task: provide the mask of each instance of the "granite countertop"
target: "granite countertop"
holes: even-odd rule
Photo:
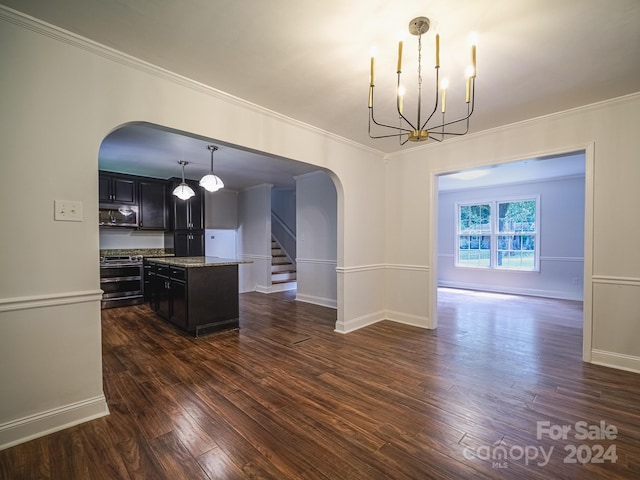
[[[129,255],[134,256],[153,257],[174,256],[174,253],[163,248],[141,248],[137,249],[100,249],[100,256],[114,256],[123,255],[121,256]]]
[[[233,265],[253,263],[251,260],[235,259],[231,259],[218,257],[200,256],[195,257],[155,257],[147,258],[146,260],[151,261],[155,263],[187,268],[198,267],[211,267],[229,265]]]

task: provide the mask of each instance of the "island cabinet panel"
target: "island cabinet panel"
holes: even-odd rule
[[[183,267],[168,265],[149,259],[146,263],[146,282],[150,290],[148,297],[151,308],[160,316],[186,332],[195,336],[206,333],[235,328],[239,327],[238,274],[238,264],[197,267]]]
[[[239,308],[238,291],[238,265],[228,265],[205,268],[194,268],[188,269],[188,288],[187,292],[188,302],[187,308],[188,312],[187,329],[190,333],[206,331],[214,331],[238,327]]]

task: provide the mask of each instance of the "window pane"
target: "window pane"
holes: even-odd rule
[[[522,238],[522,250],[531,250],[531,251],[535,250],[535,237],[530,235],[523,235]]]
[[[527,200],[525,201],[504,202],[498,204],[498,228],[500,232],[512,232],[516,233],[527,232],[536,232],[535,222],[536,212],[536,204],[535,200]]]
[[[458,220],[459,230],[460,233],[472,233],[491,232],[491,209],[489,204],[480,204],[478,205],[461,205],[459,208],[459,216]]]
[[[490,236],[479,236],[459,235],[459,245],[457,266],[483,267],[490,267]]]

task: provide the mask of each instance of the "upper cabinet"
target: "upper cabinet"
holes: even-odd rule
[[[183,200],[171,195],[173,206],[173,222],[172,229],[176,231],[185,230],[204,230],[204,195],[202,189],[199,187],[198,182],[190,181],[186,182],[194,191],[196,195],[187,200]],[[176,186],[180,184],[180,179],[174,179],[170,187],[172,191]]]
[[[113,204],[117,209],[124,205],[138,205],[138,222],[134,225],[120,225],[146,230],[165,231],[169,229],[169,215],[168,182],[165,180],[103,171],[99,171],[99,202],[103,208],[110,208],[109,204]]]
[[[99,202],[104,203],[137,204],[138,200],[137,195],[137,184],[136,179],[128,175],[113,173],[99,172]]]
[[[165,181],[142,178],[138,181],[139,199],[139,229],[146,230],[157,230],[164,231],[168,229],[167,187],[167,182]]]

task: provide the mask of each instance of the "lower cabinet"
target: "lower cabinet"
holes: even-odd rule
[[[238,282],[238,265],[186,268],[156,264],[152,260],[147,262],[146,272],[149,289],[148,299],[150,307],[161,317],[183,330],[195,336],[206,333],[239,327]]]
[[[174,238],[174,249],[175,255],[179,257],[187,256],[204,256],[205,252],[204,245],[204,231],[178,231],[173,232]]]

